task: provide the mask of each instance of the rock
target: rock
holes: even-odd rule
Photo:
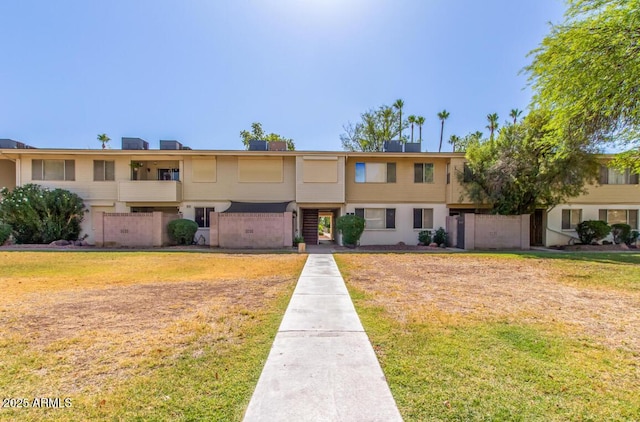
[[[438,247],[438,244],[434,242],[433,242],[428,245],[431,247]]]
[[[73,243],[71,242],[66,240],[60,239],[61,240],[56,240],[50,243],[50,245],[55,246],[67,246]]]
[[[404,246],[407,245],[403,242],[401,241],[396,244],[396,245],[400,246]]]

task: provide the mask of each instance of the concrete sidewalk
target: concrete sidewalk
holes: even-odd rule
[[[311,254],[308,258],[284,317],[244,418],[244,422],[267,421],[402,421],[372,347],[356,313],[346,287],[332,255],[326,254]]]

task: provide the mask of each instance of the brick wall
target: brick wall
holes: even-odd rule
[[[292,246],[293,236],[293,217],[291,212],[279,213],[221,213],[213,212],[210,216],[210,243],[212,247],[218,246],[224,248],[280,248]]]

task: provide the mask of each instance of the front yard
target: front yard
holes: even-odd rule
[[[240,420],[260,374],[291,293],[306,257],[294,255],[228,255],[189,253],[0,252],[0,392],[5,405],[0,411],[1,420],[221,420]],[[60,408],[32,408],[43,404],[60,404]]]
[[[459,254],[453,255],[396,254],[346,255],[336,256],[361,319],[379,358],[403,417],[408,421],[441,420],[640,420],[640,254]]]

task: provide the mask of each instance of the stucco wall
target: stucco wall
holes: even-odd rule
[[[214,247],[218,246],[224,248],[280,248],[292,246],[293,236],[293,216],[292,212],[278,213],[221,213],[213,212],[210,216],[210,246]]]
[[[464,245],[466,250],[483,249],[515,249],[526,250],[530,249],[530,215],[508,216],[496,215],[474,214],[464,214],[465,222],[464,228],[465,232]]]
[[[112,213],[96,212],[94,216],[93,221],[95,240],[95,245],[100,247],[104,246],[121,247],[151,247],[168,245],[170,241],[168,236],[167,225],[171,221],[180,217],[176,214],[165,214],[160,212],[146,213]]]

